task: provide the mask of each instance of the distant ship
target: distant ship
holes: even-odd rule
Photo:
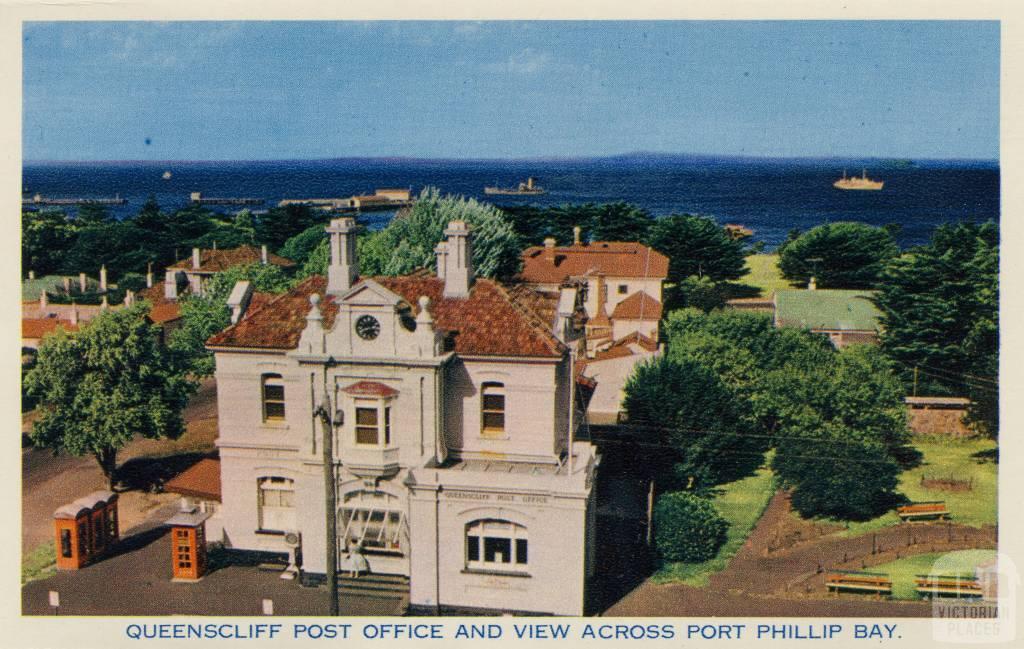
[[[168,170],[162,173],[162,179],[166,180],[170,180],[172,177],[172,173]]]
[[[847,177],[845,169],[842,178],[834,182],[833,186],[838,189],[845,190],[866,190],[877,191],[883,189],[884,181],[871,180],[866,177],[866,169],[862,171],[862,177]]]
[[[507,187],[485,187],[483,192],[487,195],[541,195],[547,193],[543,188],[534,184],[534,177],[529,177],[526,182],[520,182],[517,188]]]

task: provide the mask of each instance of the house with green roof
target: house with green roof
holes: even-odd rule
[[[830,289],[810,289],[777,290],[773,295],[775,327],[796,327],[827,335],[835,347],[839,348],[855,343],[876,344],[881,327],[879,321],[882,314],[872,301],[875,291]]]

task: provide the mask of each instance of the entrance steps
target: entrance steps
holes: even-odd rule
[[[338,573],[338,590],[340,598],[351,597],[388,600],[400,600],[404,604],[408,604],[409,590],[409,578],[403,575],[365,574],[355,578],[351,577],[344,573]]]

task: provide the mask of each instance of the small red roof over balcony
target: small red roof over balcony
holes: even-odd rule
[[[364,396],[380,398],[392,397],[398,395],[398,391],[380,382],[368,381],[360,381],[342,389],[347,394],[357,396]]]

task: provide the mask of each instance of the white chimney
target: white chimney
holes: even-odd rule
[[[574,244],[577,246],[581,245],[581,236],[582,228],[579,226],[574,226],[573,230]]]
[[[41,309],[44,309],[48,306],[48,297],[47,292],[45,289],[41,291],[39,300]]]
[[[328,271],[327,293],[337,295],[345,294],[353,285],[358,275],[358,265],[355,235],[356,227],[354,218],[346,217],[338,219],[332,219],[326,230],[330,236],[330,260]]]
[[[227,305],[231,310],[231,323],[235,324],[241,319],[250,302],[253,290],[251,282],[247,281],[237,281],[227,300]]]
[[[109,305],[108,300],[106,295],[103,295],[101,305],[101,311],[105,311],[109,309]]]
[[[555,238],[551,237],[544,238],[544,259],[549,262],[554,263],[555,259],[555,246],[556,242]]]
[[[808,285],[808,290],[816,290],[816,278],[812,276],[809,280]]]
[[[261,245],[261,265],[268,265],[268,250],[266,245]]]
[[[74,302],[72,302],[70,312],[70,324],[77,326],[79,321],[79,315],[78,311],[77,306]]]
[[[86,274],[82,271],[79,275],[79,284],[81,293],[85,293],[87,290],[87,281]]]
[[[29,273],[29,280],[34,280],[35,278],[35,272],[32,270],[30,270]]]
[[[100,274],[100,292],[107,292],[107,271],[105,265],[101,265]]]
[[[152,288],[153,284],[152,264],[150,263],[147,268],[146,283],[147,288]]]
[[[124,300],[124,305],[129,307],[134,305],[135,301],[134,296],[134,292],[131,290],[126,290]]]
[[[201,253],[200,248],[192,248],[192,269],[199,269],[201,265]]]
[[[435,248],[435,252],[437,260],[437,277],[442,280],[445,279],[447,266],[447,255],[448,251],[446,243],[442,241],[438,243]]]
[[[457,220],[449,223],[449,227],[444,232],[447,237],[447,249],[443,296],[450,298],[463,298],[468,297],[475,278],[472,263],[472,236],[470,228],[465,221]]]
[[[66,295],[69,295],[71,291],[70,285],[71,277],[66,276],[62,278],[63,280],[63,288]]]
[[[169,300],[175,300],[177,297],[177,271],[168,268],[165,275],[165,298]]]

